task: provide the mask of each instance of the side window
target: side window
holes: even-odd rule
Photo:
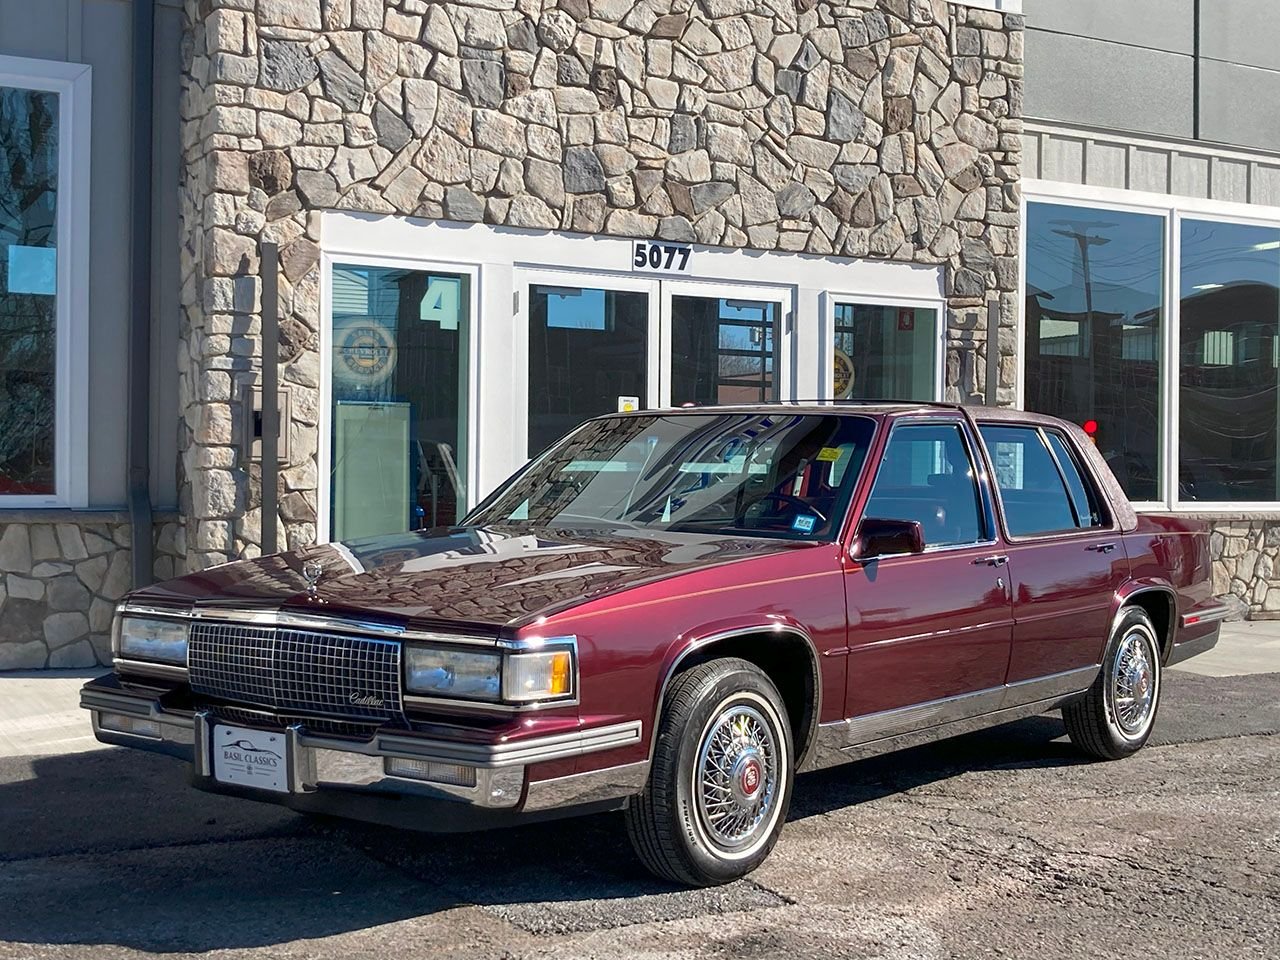
[[[1100,505],[1100,498],[1082,468],[1078,458],[1064,437],[1059,433],[1052,431],[1046,431],[1046,436],[1062,470],[1076,515],[1077,526],[1084,528],[1104,526],[1107,521]]]
[[[978,542],[987,539],[975,471],[959,425],[902,425],[895,429],[886,448],[864,516],[877,519],[914,520],[922,524],[926,546],[958,545]]]
[[[1078,525],[1075,511],[1062,475],[1039,430],[1032,427],[1015,427],[984,425],[979,428],[991,456],[1009,533],[1013,536],[1028,536],[1076,529]]]

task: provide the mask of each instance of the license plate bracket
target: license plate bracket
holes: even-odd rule
[[[284,731],[271,731],[217,724],[212,730],[212,770],[216,782],[282,793],[289,792],[289,766],[288,745]]]

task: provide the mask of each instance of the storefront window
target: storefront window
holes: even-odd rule
[[[534,285],[530,287],[529,344],[528,451],[532,458],[586,419],[625,409],[644,407],[647,389],[648,295],[644,293],[559,286]]]
[[[1277,424],[1280,419],[1280,229],[1185,219],[1181,227],[1181,263],[1179,476],[1182,499],[1215,502],[1252,502],[1280,500],[1280,474],[1277,469]]]
[[[913,307],[840,303],[835,306],[835,348],[832,398],[837,399],[886,399],[928,401],[936,398],[937,311]]]
[[[759,301],[674,295],[671,299],[672,329],[671,379],[673,404],[709,405],[765,402],[775,399],[776,327],[780,309],[778,304]]]
[[[1165,276],[1164,217],[1036,202],[1028,204],[1026,240],[1025,405],[1028,410],[1051,414],[1092,428],[1099,449],[1132,501],[1153,501],[1161,498],[1160,429],[1162,410],[1160,385]]]
[[[57,283],[58,119],[58,94],[0,86],[0,496],[55,493]]]
[[[349,539],[454,523],[465,511],[467,411],[466,397],[471,294],[468,276],[384,267],[335,265],[332,277],[333,358],[332,363],[332,522],[334,539]]]

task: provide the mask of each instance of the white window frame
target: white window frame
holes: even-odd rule
[[[0,508],[88,507],[89,389],[90,176],[91,164],[91,66],[0,55],[0,86],[55,93],[59,97],[58,124],[57,257],[55,396],[55,490],[53,494],[0,495]]]
[[[463,507],[467,512],[479,502],[476,493],[480,441],[477,412],[480,402],[478,376],[479,330],[478,315],[480,271],[479,265],[446,261],[433,261],[384,256],[375,256],[338,250],[327,250],[321,254],[321,304],[319,433],[317,453],[318,486],[317,509],[317,536],[320,543],[331,540],[332,509],[333,395],[332,386],[333,366],[333,270],[335,266],[348,266],[411,270],[417,272],[450,274],[468,277],[468,312],[466,383],[467,408],[463,413],[466,423],[466,462],[462,467],[465,485]]]
[[[1175,511],[1185,514],[1259,514],[1280,516],[1280,499],[1269,501],[1183,501],[1178,496],[1180,410],[1181,261],[1181,229],[1183,221],[1209,219],[1232,224],[1280,230],[1280,207],[1232,202],[1032,179],[1023,182],[1021,252],[1023,267],[1020,278],[1017,342],[1018,357],[1017,406],[1025,408],[1026,365],[1025,361],[1027,258],[1027,206],[1031,203],[1052,203],[1158,216],[1165,220],[1164,309],[1159,385],[1161,413],[1159,459],[1161,470],[1161,501],[1134,503],[1135,509],[1142,511]]]
[[[835,312],[838,305],[901,307],[906,308],[934,311],[934,371],[931,400],[941,403],[945,398],[947,305],[944,299],[925,299],[896,296],[879,296],[853,292],[831,291],[826,296],[822,314],[822,397],[831,397],[834,391]]]
[[[527,432],[527,293],[523,287],[533,277],[568,285],[634,287],[660,281],[663,289],[687,289],[699,294],[739,289],[747,299],[778,299],[784,310],[778,362],[782,398],[814,399],[819,388],[819,353],[831,349],[823,343],[830,291],[841,290],[860,302],[918,302],[939,309],[939,348],[945,343],[944,273],[941,267],[879,260],[709,247],[694,243],[690,272],[677,276],[632,272],[634,241],[630,238],[331,211],[321,213],[322,280],[320,310],[321,395],[318,446],[319,491],[317,537],[329,539],[331,438],[332,265],[340,262],[458,273],[473,272],[467,501],[474,506],[524,463]],[[660,358],[650,337],[650,375],[657,373]],[[661,306],[651,301],[651,317]]]

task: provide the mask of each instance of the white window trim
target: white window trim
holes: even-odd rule
[[[567,283],[572,275],[586,286],[625,285],[659,279],[632,271],[634,241],[629,238],[330,211],[321,214],[322,277],[321,302],[321,410],[319,445],[320,490],[317,534],[328,538],[330,429],[331,267],[337,261],[458,272],[474,271],[468,500],[474,504],[523,464],[524,446],[521,389],[527,389],[527,356],[518,355],[528,335],[521,327],[524,305],[519,286],[530,276],[551,272]],[[761,287],[782,288],[784,308],[792,313],[791,344],[780,361],[790,379],[782,381],[785,397],[814,398],[820,390],[820,352],[831,349],[821,343],[830,291],[860,302],[920,304],[939,310],[939,351],[945,347],[946,320],[943,275],[941,267],[889,261],[712,247],[694,244],[691,273],[661,280],[691,281],[708,290],[741,286],[759,294]]]
[[[51,495],[0,495],[0,508],[88,507],[89,389],[89,334],[91,69],[88,65],[40,60],[0,55],[0,85],[59,94],[57,229],[57,307],[55,385],[55,493]]]
[[[1162,361],[1159,390],[1161,411],[1159,460],[1162,472],[1160,501],[1134,503],[1138,511],[1176,511],[1182,514],[1256,514],[1280,516],[1280,501],[1219,502],[1215,501],[1183,501],[1178,498],[1180,407],[1179,377],[1173,376],[1180,358],[1181,308],[1181,225],[1183,220],[1209,218],[1227,223],[1280,229],[1280,207],[1250,204],[1032,179],[1023,181],[1021,220],[1021,261],[1017,342],[1017,407],[1025,408],[1026,366],[1025,362],[1027,257],[1027,204],[1036,202],[1076,205],[1163,217],[1165,224],[1164,320],[1168,333],[1162,336]]]
[[[1023,0],[953,0],[959,5],[988,9],[1006,13],[1021,14],[1023,10]]]

